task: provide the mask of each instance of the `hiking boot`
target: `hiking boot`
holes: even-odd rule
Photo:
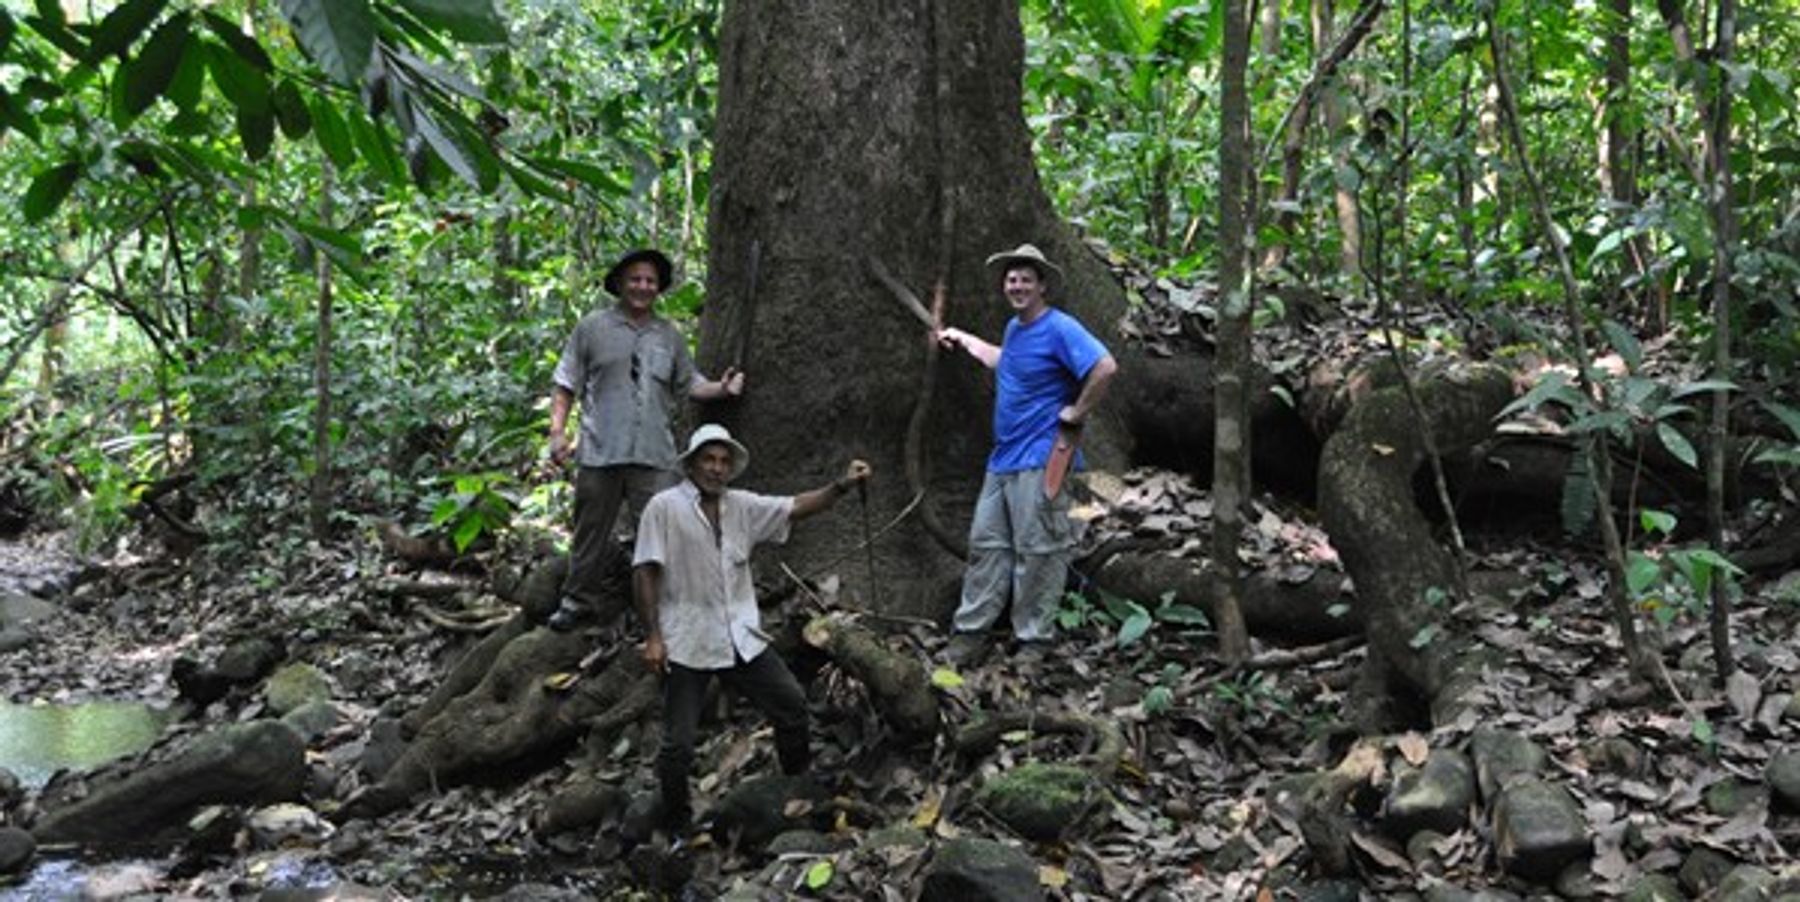
[[[545,622],[552,630],[559,632],[568,632],[590,618],[591,614],[587,607],[571,598],[564,597],[556,610]]]
[[[1019,641],[1011,658],[1013,663],[1020,666],[1035,667],[1041,665],[1046,657],[1049,643],[1043,640]]]
[[[976,633],[957,633],[946,646],[944,655],[947,662],[956,667],[968,668],[978,666],[988,651],[988,642],[983,635]]]

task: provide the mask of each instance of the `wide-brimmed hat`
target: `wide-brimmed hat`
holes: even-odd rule
[[[990,255],[985,262],[989,267],[999,267],[1001,274],[1020,262],[1033,266],[1047,281],[1062,278],[1062,269],[1045,257],[1041,250],[1031,243],[1023,243],[1016,248]]]
[[[732,456],[732,470],[729,478],[735,479],[747,468],[749,461],[749,451],[733,438],[724,426],[717,424],[703,424],[690,435],[686,449],[679,457],[684,466],[690,463],[690,458],[706,445],[713,443],[723,443],[730,449]]]
[[[616,297],[621,296],[620,283],[626,269],[634,263],[647,261],[652,263],[657,272],[659,293],[667,290],[673,281],[673,264],[669,257],[659,251],[649,248],[641,248],[628,253],[618,260],[607,272],[603,281],[603,288],[610,294]]]

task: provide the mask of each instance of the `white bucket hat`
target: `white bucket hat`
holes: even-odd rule
[[[690,435],[686,449],[679,457],[684,466],[690,463],[690,458],[706,445],[712,443],[723,443],[730,449],[732,456],[732,470],[729,478],[736,479],[747,468],[749,461],[749,451],[732,437],[727,429],[722,425],[709,423],[699,427]]]

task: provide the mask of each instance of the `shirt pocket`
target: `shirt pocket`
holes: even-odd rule
[[[658,345],[654,345],[643,348],[642,358],[646,374],[655,381],[666,385],[672,382],[675,358],[670,348]]]

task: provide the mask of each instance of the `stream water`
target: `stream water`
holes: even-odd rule
[[[78,704],[38,706],[0,703],[0,766],[11,771],[30,789],[40,788],[58,769],[87,769],[149,748],[167,723],[168,713],[137,702],[91,702]]]

